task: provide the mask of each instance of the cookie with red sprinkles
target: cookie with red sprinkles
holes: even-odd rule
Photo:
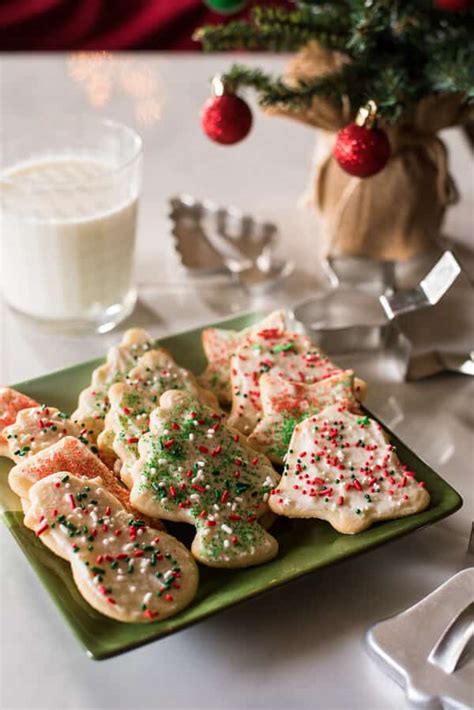
[[[163,347],[148,352],[139,359],[137,366],[133,368],[122,382],[112,385],[108,392],[110,408],[105,421],[105,427],[98,439],[98,446],[102,456],[107,453],[108,447],[112,447],[114,453],[120,460],[119,472],[122,479],[127,486],[131,487],[130,470],[138,458],[138,443],[141,437],[149,428],[150,413],[158,406],[160,396],[167,390],[184,390],[211,406],[217,407],[217,401],[214,395],[200,387],[192,373],[178,366],[172,356]]]
[[[121,504],[106,488],[100,478],[85,479],[63,471],[41,479],[29,490],[30,506],[25,517],[25,523],[43,543],[70,563],[74,580],[80,593],[91,606],[103,615],[122,622],[137,623],[148,623],[165,619],[177,613],[190,604],[196,593],[198,584],[198,570],[192,555],[178,540],[164,532],[158,532],[131,517]]]
[[[83,430],[87,432],[88,439],[95,442],[103,429],[105,418],[109,408],[108,390],[114,383],[123,381],[130,370],[137,365],[138,360],[142,355],[156,347],[156,342],[144,329],[133,328],[126,331],[120,344],[109,349],[105,363],[94,370],[92,374],[91,385],[82,391],[79,396],[78,407],[70,417]]]
[[[292,518],[317,518],[328,521],[338,532],[351,534],[365,530],[376,521],[399,518],[422,511],[429,505],[430,497],[422,482],[417,481],[414,473],[399,461],[394,446],[387,441],[380,425],[367,416],[351,412],[342,404],[336,404],[297,424],[291,439],[281,481],[271,494],[269,502],[274,513]]]
[[[19,411],[13,424],[6,427],[3,431],[8,450],[7,456],[15,462],[19,462],[34,455],[50,446],[66,436],[81,437],[81,431],[78,425],[71,421],[66,414],[54,407],[42,405]]]
[[[265,456],[251,449],[242,435],[226,426],[222,413],[205,406],[197,400],[182,392],[168,391],[160,399],[159,409],[154,410],[150,419],[150,432],[142,436],[138,445],[140,458],[132,470],[133,486],[131,492],[131,503],[143,513],[165,519],[191,523],[197,528],[192,547],[193,555],[204,564],[215,567],[244,567],[262,563],[274,557],[278,550],[278,542],[260,525],[260,519],[268,510],[268,494],[276,485],[279,477]]]
[[[127,510],[137,518],[144,518],[131,506],[129,491],[124,487],[113,473],[79,439],[72,437],[65,437],[56,443],[13,467],[9,473],[8,481],[11,488],[22,500],[24,509],[28,508],[29,491],[37,481],[60,471],[66,471],[76,476],[88,478],[100,477],[108,491],[116,497]],[[159,530],[165,529],[163,523],[157,518],[146,520],[147,524]]]
[[[207,328],[202,331],[202,345],[208,361],[206,369],[198,379],[203,387],[214,392],[222,404],[230,404],[232,400],[232,390],[230,376],[230,360],[235,351],[249,340],[254,338],[260,332],[270,330],[282,333],[287,329],[286,317],[283,311],[274,311],[263,320],[241,331],[213,328]]]
[[[354,390],[354,376],[352,371],[348,370],[311,385],[286,380],[280,377],[264,373],[259,380],[262,409],[262,418],[249,437],[248,442],[255,448],[263,452],[275,463],[283,464],[294,429],[297,423],[331,405],[338,402],[347,404],[354,410],[359,409]]]
[[[8,445],[6,440],[3,435],[4,429],[14,423],[19,412],[24,409],[39,406],[38,402],[27,396],[11,388],[5,387],[0,389],[0,455],[8,456]]]
[[[233,398],[229,424],[247,435],[251,433],[262,417],[262,408],[260,388],[260,379],[263,374],[267,373],[287,380],[304,384],[312,384],[342,372],[341,368],[336,365],[305,336],[298,333],[280,332],[272,330],[257,333],[259,334],[244,345],[240,346],[231,359],[230,370]]]

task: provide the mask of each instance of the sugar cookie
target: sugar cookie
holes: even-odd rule
[[[340,533],[356,533],[366,529],[375,521],[399,518],[424,510],[429,504],[430,499],[423,482],[417,482],[414,474],[401,464],[395,452],[395,447],[388,443],[381,426],[367,416],[352,413],[341,405],[334,405],[306,419],[295,426],[281,481],[270,497],[270,507],[275,513],[289,517],[318,518],[328,521]]]
[[[132,470],[133,485],[130,499],[137,509],[151,516],[192,523],[197,531],[192,546],[192,551],[196,558],[206,565],[218,567],[244,567],[264,562],[277,555],[278,543],[260,526],[259,519],[268,509],[268,494],[279,478],[266,457],[250,449],[243,436],[227,428],[223,421],[223,416],[182,392],[168,391],[160,399],[160,408],[153,411],[150,421],[150,432],[141,437],[139,444],[140,458]]]
[[[211,406],[217,407],[217,400],[212,393],[204,390],[199,386],[195,378],[190,372],[179,367],[169,353],[163,348],[150,351],[141,357],[137,366],[130,371],[124,382],[113,384],[109,391],[110,409],[106,417],[104,430],[98,440],[99,450],[108,454],[107,449],[111,447],[120,460],[120,476],[127,486],[131,487],[130,470],[138,458],[138,443],[142,435],[148,430],[150,413],[158,406],[160,396],[166,391],[174,389],[186,391]]]
[[[198,379],[205,388],[214,392],[222,404],[230,404],[232,400],[232,391],[230,377],[230,358],[237,348],[246,342],[249,337],[257,337],[259,333],[270,331],[282,333],[287,327],[284,311],[276,311],[257,323],[240,331],[212,328],[204,329],[202,333],[202,345],[208,361],[207,368]]]
[[[30,506],[25,517],[25,525],[33,530],[42,542],[70,562],[75,583],[85,600],[100,613],[122,622],[148,622],[164,619],[177,613],[191,602],[197,590],[198,576],[197,566],[188,550],[173,537],[164,532],[159,533],[134,520],[115,497],[106,489],[100,478],[84,479],[65,472],[53,474],[35,483],[29,490]]]
[[[250,338],[246,344],[239,347],[231,359],[232,408],[228,424],[249,436],[262,416],[262,411],[259,380],[262,374],[267,373],[292,381],[310,384],[341,373],[341,369],[329,360],[327,356],[314,346],[307,337],[296,333],[283,333],[267,331],[264,337]]]
[[[72,420],[79,425],[82,430],[86,431],[89,439],[95,441],[103,428],[106,415],[109,409],[108,390],[111,385],[124,379],[127,373],[136,365],[139,358],[146,352],[154,348],[156,343],[145,330],[134,328],[126,331],[120,344],[111,348],[108,352],[106,362],[92,372],[91,385],[82,391],[79,397],[78,407],[71,416]]]
[[[3,435],[4,429],[15,422],[17,415],[20,410],[39,406],[38,402],[23,394],[11,388],[5,387],[0,389],[0,456],[9,456],[9,451],[7,442]]]
[[[17,415],[15,422],[4,429],[3,433],[8,447],[8,455],[12,460],[19,462],[42,451],[66,436],[81,437],[81,431],[78,425],[69,420],[66,414],[54,407],[43,405],[20,410]]]
[[[292,434],[297,423],[306,418],[337,402],[345,402],[355,410],[359,406],[354,391],[354,374],[349,370],[309,385],[285,380],[280,377],[264,373],[259,380],[262,410],[262,418],[250,435],[248,441],[250,445],[266,454],[275,463],[282,464],[288,449]]]

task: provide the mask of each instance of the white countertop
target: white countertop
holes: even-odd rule
[[[371,384],[367,403],[397,434],[462,494],[465,506],[454,516],[371,553],[317,573],[212,618],[188,630],[115,659],[97,663],[86,658],[3,525],[0,529],[1,593],[0,706],[6,710],[199,709],[266,709],[376,710],[406,707],[403,692],[381,673],[364,651],[364,634],[370,625],[416,602],[458,570],[473,563],[465,551],[473,516],[473,381],[466,377],[446,374],[416,383],[400,382],[383,357],[356,357],[349,359]],[[139,228],[137,263],[140,302],[132,321],[158,335],[174,332],[242,310],[292,304],[311,293],[322,279],[318,258],[318,225],[312,213],[296,205],[309,178],[315,132],[296,123],[257,116],[251,138],[235,148],[218,148],[201,134],[198,111],[207,95],[207,79],[230,63],[230,57],[131,54],[114,57],[95,68],[96,83],[82,84],[84,63],[61,56],[3,56],[1,102],[3,140],[22,133],[46,109],[52,112],[94,112],[136,126],[145,140],[145,178]],[[282,252],[295,258],[298,272],[283,288],[254,301],[230,283],[190,282],[177,262],[166,219],[167,197],[182,192],[236,206],[279,223]],[[10,384],[101,354],[118,337],[117,333],[92,338],[54,338],[27,331],[5,305],[0,302],[0,382]],[[453,351],[473,347],[473,295],[468,279],[464,274],[445,300],[430,314],[406,319],[406,329],[415,337],[417,348],[444,347]],[[472,259],[465,249],[472,244],[473,186],[469,149],[459,130],[444,133],[451,152],[451,165],[463,199],[449,214],[445,231],[455,236],[464,268],[472,273]],[[139,72],[146,100],[127,94],[127,79]],[[247,60],[278,72],[284,59],[265,56]]]

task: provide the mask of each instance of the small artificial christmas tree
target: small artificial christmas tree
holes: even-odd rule
[[[406,259],[434,247],[446,206],[455,200],[456,190],[448,172],[446,149],[436,134],[442,129],[469,120],[474,99],[474,57],[472,49],[474,14],[471,0],[306,0],[289,9],[254,6],[249,20],[238,20],[199,29],[196,35],[207,51],[242,49],[297,52],[284,78],[275,78],[258,69],[235,65],[220,78],[225,93],[232,94],[243,88],[254,88],[266,112],[293,118],[325,131],[324,155],[319,162],[315,188],[315,201],[324,219],[331,252],[390,259]]]

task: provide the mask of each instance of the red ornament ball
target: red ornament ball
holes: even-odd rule
[[[374,175],[384,168],[390,156],[391,150],[389,141],[385,132],[377,128],[369,129],[352,123],[338,132],[336,143],[333,149],[333,156],[341,167],[349,174],[362,178]]]
[[[226,145],[234,144],[242,140],[247,136],[251,129],[252,123],[252,114],[248,105],[244,100],[232,93],[224,93],[223,95],[213,97],[207,100],[203,108],[201,116],[201,122],[203,130],[210,139],[218,143]]]
[[[433,3],[436,8],[442,11],[453,12],[465,11],[469,9],[473,6],[472,0],[433,0]]]

